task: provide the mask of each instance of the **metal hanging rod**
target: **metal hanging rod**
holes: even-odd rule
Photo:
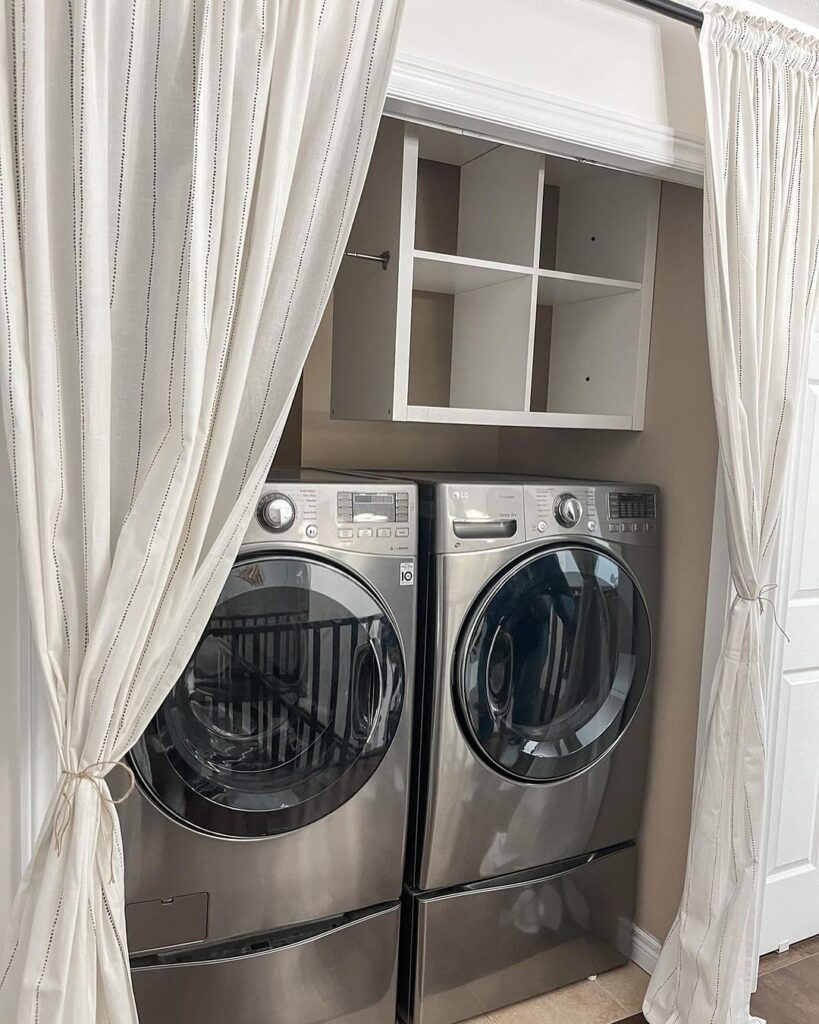
[[[631,3],[656,12],[688,24],[696,28],[702,28],[704,17],[702,12],[684,5],[673,0],[626,0]]]
[[[379,262],[385,271],[389,264],[391,256],[391,252],[387,250],[379,254],[373,254],[354,251],[346,251],[344,256],[367,261]]]

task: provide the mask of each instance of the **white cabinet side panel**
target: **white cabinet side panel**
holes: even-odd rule
[[[631,416],[633,408],[642,300],[641,293],[636,292],[554,307],[553,314],[547,409],[552,412],[626,415]]]
[[[498,148],[464,165],[461,169],[461,183],[458,238],[458,255],[532,267],[536,257],[539,177],[544,161],[543,155],[525,150],[507,147]]]
[[[390,251],[390,261],[385,271],[378,262],[347,257],[342,260],[333,295],[332,416],[339,418],[366,419],[387,419],[391,417],[395,368],[397,303],[399,283],[404,127],[402,122],[383,118],[362,195],[346,250],[372,254]]]
[[[528,373],[533,279],[529,276],[459,294],[455,298],[450,404],[457,407],[508,410],[526,410],[528,403]]]

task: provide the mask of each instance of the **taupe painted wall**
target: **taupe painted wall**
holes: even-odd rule
[[[495,427],[475,427],[451,425],[334,420],[329,417],[332,338],[332,306],[325,315],[307,360],[303,378],[303,420],[302,453],[303,464],[333,468],[416,469],[470,469],[478,471],[494,471],[497,467],[499,429]]]
[[[661,487],[663,523],[663,578],[657,652],[653,744],[646,798],[637,916],[637,923],[657,938],[664,938],[672,922],[682,885],[690,814],[717,461],[717,443],[707,359],[702,270],[702,194],[697,190],[665,183],[662,190],[645,427],[641,433],[502,429],[498,462],[505,470],[655,483]]]
[[[645,430],[641,433],[465,427],[448,425],[337,421],[330,419],[331,308],[324,319],[305,367],[302,402],[303,428],[301,441],[303,464],[358,468],[407,468],[495,470],[659,483],[663,497],[663,592],[657,657],[654,741],[647,791],[637,924],[662,939],[672,922],[682,884],[690,812],[717,457],[717,446],[706,351],[702,269],[701,192],[666,183],[662,193]]]

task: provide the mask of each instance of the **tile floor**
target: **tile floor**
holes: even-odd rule
[[[599,975],[595,981],[588,980],[476,1018],[466,1024],[645,1024],[645,1019],[640,1011],[649,976],[632,962],[624,967]],[[783,954],[773,953],[761,958],[758,989],[752,1000],[751,1010],[771,1024],[819,1024],[819,935],[792,947]]]
[[[640,1010],[648,981],[648,975],[632,962],[623,967],[599,975],[595,981],[586,980],[533,999],[477,1017],[466,1024],[615,1024],[629,1018]]]

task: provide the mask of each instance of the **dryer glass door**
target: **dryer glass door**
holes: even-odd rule
[[[383,758],[397,729],[405,691],[404,660],[392,619],[374,594],[348,571],[305,557],[270,556],[240,561],[233,568],[206,629],[185,670],[134,750],[133,762],[146,790],[163,809],[194,827],[217,835],[252,838],[275,834],[302,826],[336,809],[362,787]]]
[[[563,546],[541,551],[512,567],[495,581],[468,617],[456,658],[455,696],[466,735],[481,757],[503,773],[528,782],[549,781],[581,771],[606,752],[625,730],[637,707],[648,677],[651,643],[648,613],[639,589],[626,567],[599,549]]]

